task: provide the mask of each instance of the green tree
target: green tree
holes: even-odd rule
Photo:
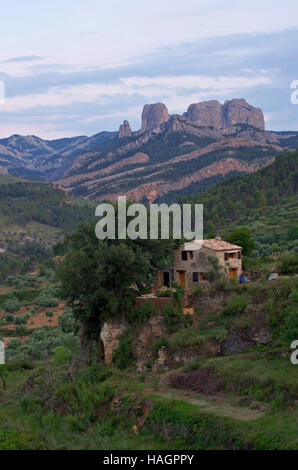
[[[67,299],[76,319],[80,322],[88,338],[97,340],[103,321],[110,317],[127,315],[131,311],[136,294],[152,279],[154,272],[160,262],[165,259],[172,249],[170,240],[155,241],[145,240],[98,240],[95,235],[95,226],[93,222],[80,226],[76,232],[70,236],[69,243],[70,249],[60,267],[58,275],[62,284],[62,295]]]
[[[243,255],[248,256],[249,256],[254,249],[255,249],[255,243],[251,236],[251,233],[249,229],[245,227],[241,227],[237,228],[226,237],[226,240],[231,243],[241,246]]]

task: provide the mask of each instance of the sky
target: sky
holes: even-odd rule
[[[297,0],[251,0],[245,3],[234,0],[127,0],[25,0],[1,0],[0,28],[1,52],[0,56],[0,139],[14,134],[33,135],[48,139],[80,135],[92,135],[104,130],[115,131],[126,118],[134,130],[140,129],[142,106],[147,103],[164,102],[170,113],[183,113],[191,103],[213,99],[223,102],[227,99],[244,98],[252,105],[264,109],[267,130],[298,130],[298,105],[291,103],[291,83],[298,79],[298,15]],[[1,96],[5,92],[5,101]]]

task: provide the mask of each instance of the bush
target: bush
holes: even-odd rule
[[[185,329],[181,329],[170,338],[169,343],[171,349],[181,348],[198,349],[204,340],[204,339],[200,331],[194,328],[187,328]]]
[[[170,334],[177,330],[178,327],[185,322],[186,318],[181,311],[181,309],[171,301],[166,305],[162,307],[163,321],[164,325],[166,326],[167,332],[168,333]]]
[[[132,335],[130,334],[126,334],[126,335],[121,337],[120,339],[118,348],[113,352],[113,361],[115,364],[117,368],[122,369],[120,370],[125,369],[130,366],[133,362],[132,351]]]
[[[294,253],[296,254],[286,254],[281,257],[281,260],[278,269],[279,274],[285,275],[296,274],[298,273],[298,253]]]
[[[227,303],[225,307],[221,310],[221,315],[224,316],[234,316],[240,314],[244,312],[247,306],[247,299],[243,296],[238,295],[234,295]]]
[[[19,310],[20,308],[20,303],[17,298],[13,297],[9,299],[4,303],[3,308],[6,312],[13,313]]]
[[[77,334],[79,329],[79,326],[77,321],[74,316],[73,312],[70,308],[66,308],[63,313],[59,316],[58,321],[59,326],[65,334],[66,333],[72,333]]]
[[[58,306],[58,302],[56,301],[52,295],[44,291],[42,291],[38,297],[36,299],[36,303],[41,306],[44,307],[53,308]]]

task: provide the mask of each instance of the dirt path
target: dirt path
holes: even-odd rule
[[[150,391],[150,393],[167,398],[184,401],[202,408],[209,412],[220,416],[229,417],[243,421],[252,421],[257,419],[264,415],[265,412],[248,408],[249,407],[241,407],[231,404],[226,397],[218,395],[206,395],[200,394],[200,397],[186,392],[185,393],[177,390],[170,390],[166,391]]]

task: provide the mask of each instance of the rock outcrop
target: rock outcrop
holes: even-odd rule
[[[113,319],[104,323],[100,333],[100,337],[104,347],[104,356],[106,364],[110,364],[113,359],[113,353],[118,347],[120,338],[126,331],[128,327],[127,321],[123,319]]]
[[[187,112],[183,114],[187,119],[197,125],[207,127],[212,127],[216,129],[225,129],[240,124],[248,124],[256,128],[263,130],[265,129],[264,117],[261,109],[253,107],[247,103],[245,99],[234,99],[230,101],[225,101],[224,105],[221,105],[218,101],[214,100],[189,105]]]
[[[141,131],[147,131],[153,128],[158,126],[163,123],[168,121],[170,118],[167,108],[163,103],[157,103],[153,104],[146,104],[143,109],[142,116],[142,124]]]
[[[187,119],[196,124],[200,126],[208,127],[212,127],[220,130],[223,126],[222,125],[223,118],[222,120],[223,113],[222,106],[217,100],[211,100],[213,101],[208,101],[192,104],[188,107],[187,112],[183,114]]]
[[[126,120],[125,119],[122,125],[120,125],[119,129],[118,138],[120,139],[126,137],[131,137],[132,133],[132,131],[129,122]]]
[[[239,124],[248,124],[264,131],[265,127],[264,118],[262,110],[254,107],[248,104],[245,99],[234,99],[230,101],[225,101],[223,108],[223,128],[227,128]]]

